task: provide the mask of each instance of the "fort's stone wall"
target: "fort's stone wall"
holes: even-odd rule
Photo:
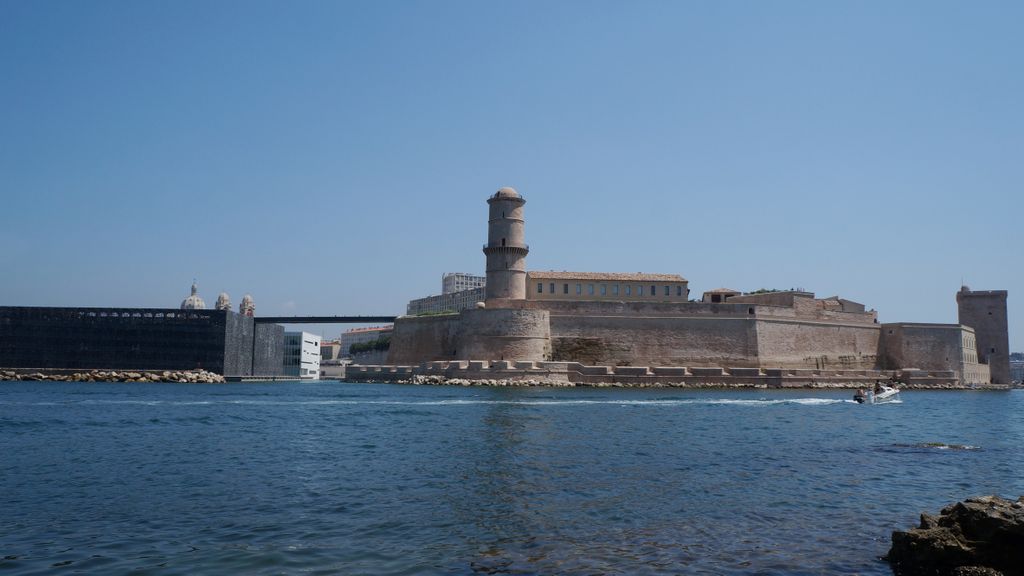
[[[724,304],[702,303],[566,301],[529,301],[502,305],[546,309],[551,316],[552,359],[590,364],[689,366],[719,366],[830,369],[874,369],[877,364],[879,328],[873,312],[845,312],[838,308],[828,310],[812,298],[795,297],[791,294],[771,294],[764,297],[771,305],[732,301]]]
[[[757,366],[757,346],[753,320],[748,318],[673,317],[597,315],[551,315],[553,360],[593,364],[634,365]]]
[[[456,352],[456,358],[500,360],[551,360],[551,346],[549,312],[545,310],[506,308],[478,308],[463,311],[460,315]]]
[[[954,370],[959,378],[966,384],[988,384],[991,379],[990,366],[978,363],[973,343],[975,330],[965,326],[953,324],[931,324],[894,323],[882,325],[880,341],[880,367],[885,368],[899,368],[929,370]]]
[[[753,310],[747,306],[696,303],[599,301],[521,301],[504,303],[503,306],[542,310],[550,314],[551,360],[592,364],[641,365],[756,366],[756,342],[753,336]]]
[[[396,319],[391,338],[388,360],[389,364],[414,364],[426,361],[452,360],[456,358],[459,323],[460,316],[456,314],[416,317],[407,316]]]
[[[387,361],[391,364],[410,364],[422,362],[463,359],[512,360],[550,360],[551,347],[549,313],[540,309],[498,308],[466,309],[459,314],[421,317],[404,317],[396,319]]]
[[[489,302],[487,308],[464,311],[461,315],[398,319],[389,362],[393,364],[416,364],[426,361],[478,360],[557,361],[593,366],[643,367],[652,366],[686,366],[694,377],[714,376],[702,372],[727,367],[733,370],[767,369],[787,371],[787,382],[806,377],[805,370],[825,374],[892,369],[918,369],[930,374],[947,372],[966,384],[988,384],[988,367],[973,357],[973,335],[960,337],[960,327],[946,334],[934,325],[923,325],[915,332],[900,333],[898,347],[882,339],[882,326],[876,322],[876,314],[857,304],[834,299],[819,300],[791,293],[763,295],[748,302],[706,303],[502,300]],[[742,376],[730,372],[731,383]],[[583,377],[598,376],[584,371]]]
[[[869,370],[877,367],[877,355],[879,340],[879,324],[848,323],[835,320],[831,322],[767,317],[756,320],[757,354],[761,366],[772,368],[838,369],[849,370]]]

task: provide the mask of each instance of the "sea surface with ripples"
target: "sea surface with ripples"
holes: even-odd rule
[[[997,494],[1014,498],[1024,493],[1024,392],[904,392],[900,403],[862,407],[846,391],[428,387],[327,382],[207,385],[46,383],[0,382],[0,573],[269,574],[891,574],[883,560],[892,530],[915,526],[919,514],[974,495]]]

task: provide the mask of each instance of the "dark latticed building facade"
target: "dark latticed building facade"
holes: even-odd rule
[[[0,307],[0,368],[40,368],[139,370],[182,370],[201,369],[229,376],[272,376],[282,374],[283,326],[254,322],[253,318],[226,310],[121,308]]]

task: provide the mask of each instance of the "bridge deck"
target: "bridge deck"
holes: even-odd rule
[[[258,323],[297,324],[324,324],[347,323],[361,323],[365,324],[380,323],[391,323],[395,321],[396,316],[286,316],[268,317],[254,317],[254,321]]]

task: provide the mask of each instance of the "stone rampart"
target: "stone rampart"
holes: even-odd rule
[[[988,384],[991,380],[990,366],[977,363],[978,354],[973,346],[975,335],[973,328],[955,324],[890,323],[882,325],[881,331],[880,348],[881,353],[880,364],[883,368],[911,367],[923,370],[955,370],[959,378],[968,384]]]
[[[482,358],[498,360],[523,360],[543,361],[551,359],[551,348],[549,314],[546,310],[539,310],[504,308],[477,308],[463,311],[460,315],[460,323],[457,340],[456,358]]]
[[[757,347],[753,320],[748,317],[724,317],[718,318],[705,316],[685,317],[557,314],[551,315],[552,359],[592,364],[676,366],[683,365],[720,365],[757,366]]]
[[[873,312],[847,312],[824,309],[817,300],[784,295],[772,300],[720,304],[704,303],[570,301],[534,301],[507,303],[502,306],[549,310],[551,321],[552,359],[590,364],[633,365],[872,369],[877,367],[878,329]],[[793,301],[789,308],[780,304]]]
[[[907,370],[903,371],[859,370],[767,369],[743,367],[716,368],[701,367],[589,366],[573,362],[458,361],[454,362],[428,362],[413,366],[349,366],[346,379],[350,381],[432,384],[625,386],[630,387],[689,387],[696,388],[719,387],[762,388],[836,388],[845,389],[866,388],[878,381],[888,381],[895,376],[906,389],[948,389],[965,388],[954,371]]]
[[[761,366],[775,368],[794,368],[859,370],[876,368],[879,342],[879,324],[847,323],[776,318],[756,320],[757,354]]]
[[[427,361],[451,361],[468,358],[475,358],[543,361],[549,359],[551,353],[549,316],[547,311],[501,307],[467,309],[458,314],[417,317],[401,317],[396,320],[387,361],[392,364],[409,364]]]
[[[459,315],[455,314],[417,317],[407,316],[396,319],[391,338],[388,359],[389,364],[412,364],[426,361],[451,360],[456,359]]]

